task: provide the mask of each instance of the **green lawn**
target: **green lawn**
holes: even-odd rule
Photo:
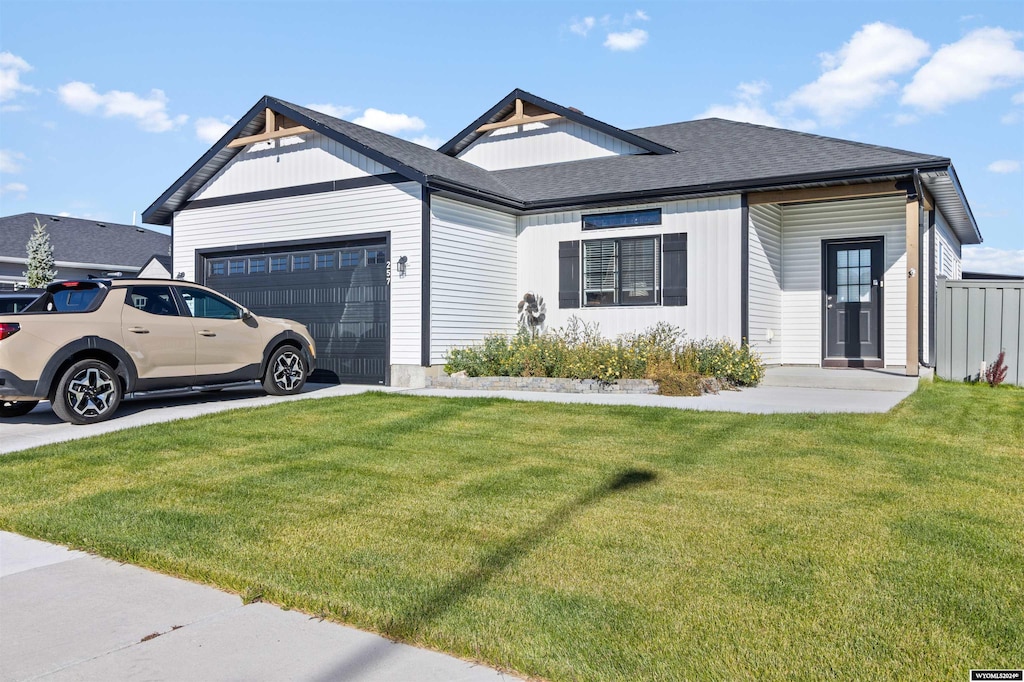
[[[811,679],[968,679],[968,668],[1024,666],[1024,390],[941,383],[927,386],[887,415],[750,415],[375,394],[274,405],[147,427],[0,457],[0,527],[196,580],[530,675],[554,680]]]

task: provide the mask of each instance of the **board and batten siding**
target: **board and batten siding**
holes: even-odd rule
[[[905,196],[897,195],[872,198],[787,205],[782,206],[783,222],[783,331],[785,339],[781,361],[786,364],[820,364],[822,359],[822,245],[824,240],[881,236],[884,242],[883,362],[887,365],[906,365],[906,257]]]
[[[180,211],[174,215],[174,272],[184,272],[187,280],[197,281],[197,274],[194,270],[196,250],[223,247],[327,238],[390,232],[392,261],[404,254],[409,259],[405,278],[392,277],[390,333],[391,339],[390,363],[396,364],[421,365],[421,264],[422,206],[420,184],[410,182],[396,185],[379,185],[370,187]],[[245,191],[267,189],[258,185]]]
[[[586,126],[564,119],[545,122],[540,122],[489,131],[477,139],[457,156],[463,160],[489,170],[498,170],[524,167],[609,156],[647,153],[644,149]]]
[[[449,349],[481,342],[488,333],[514,332],[517,327],[518,314],[516,220],[515,216],[435,196],[431,202],[430,283],[430,364],[444,364]]]
[[[391,169],[327,137],[314,133],[307,133],[300,136],[283,138],[247,145],[197,192],[192,196],[193,200],[214,198],[257,191],[283,188],[336,180],[341,180],[390,173]]]
[[[595,210],[549,213],[519,217],[518,262],[520,289],[544,296],[547,308],[547,327],[563,327],[572,315],[588,323],[597,323],[603,337],[612,338],[622,334],[641,331],[659,322],[665,322],[682,328],[687,339],[728,338],[739,343],[741,335],[741,271],[742,229],[741,196],[732,195],[702,199],[642,205],[610,207]],[[566,241],[672,234],[687,232],[688,304],[684,306],[622,306],[559,308],[559,242]],[[581,215],[641,209],[662,208],[662,225],[582,231]]]
[[[782,346],[784,339],[782,320],[782,209],[773,203],[749,206],[749,340],[750,346],[760,354],[766,364],[778,364],[782,362]]]

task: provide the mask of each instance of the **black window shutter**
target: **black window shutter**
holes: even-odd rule
[[[663,306],[687,306],[687,233],[678,234],[666,234],[663,238],[663,275],[664,279],[663,298]]]
[[[559,308],[580,308],[580,264],[579,259],[580,241],[575,241],[559,242]]]

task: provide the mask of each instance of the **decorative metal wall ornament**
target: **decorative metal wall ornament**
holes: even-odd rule
[[[529,330],[531,334],[536,335],[543,332],[546,315],[546,305],[542,296],[538,296],[531,291],[524,294],[521,301],[518,303],[519,321],[519,326],[524,329]]]

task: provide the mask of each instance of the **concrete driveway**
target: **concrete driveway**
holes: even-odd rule
[[[255,407],[290,401],[351,395],[373,390],[401,390],[371,385],[343,385],[307,384],[300,394],[293,396],[268,396],[260,387],[226,389],[218,392],[180,395],[168,397],[134,399],[123,402],[113,419],[91,425],[71,425],[60,420],[52,410],[48,402],[43,402],[27,415],[0,421],[0,454],[55,443],[87,437],[138,426],[176,420],[243,407]]]

